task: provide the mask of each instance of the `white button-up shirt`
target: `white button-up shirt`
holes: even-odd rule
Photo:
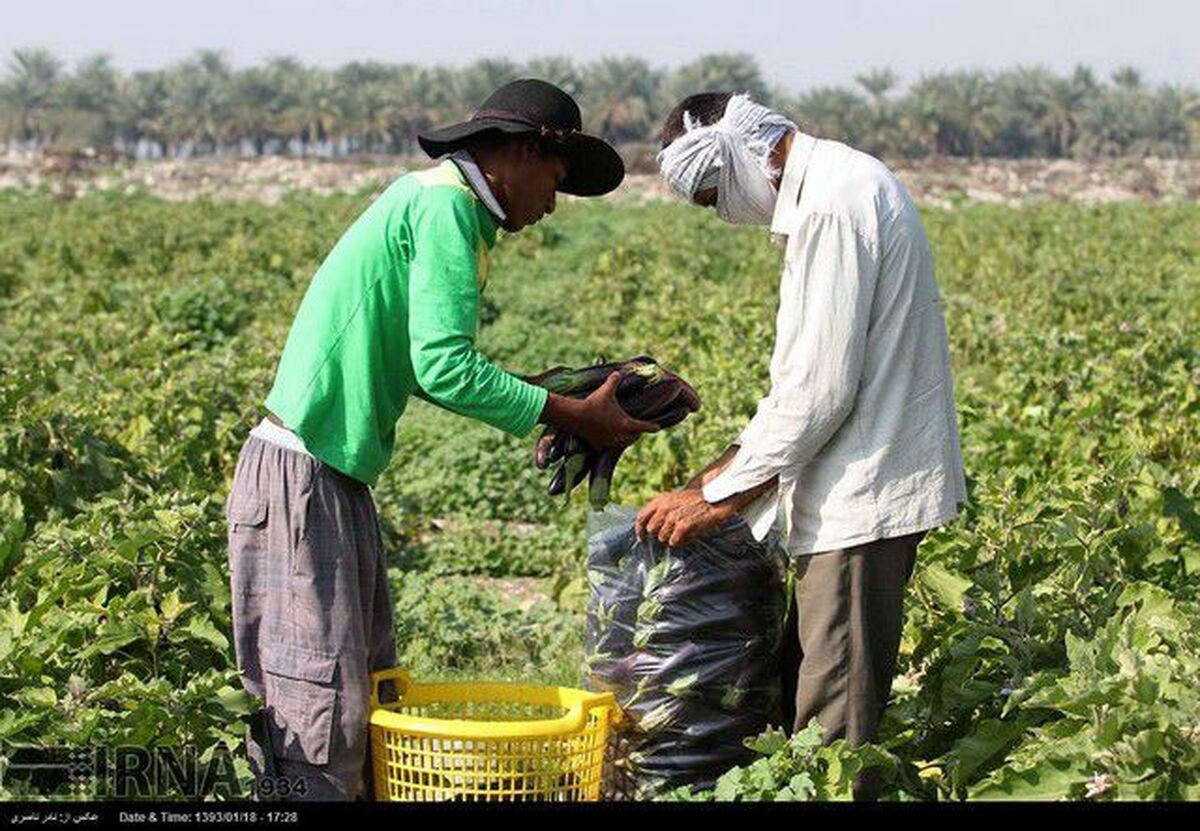
[[[774,349],[770,365],[771,390],[735,443],[740,447],[727,468],[702,489],[705,499],[714,503],[779,476],[779,486],[743,511],[756,537],[762,540],[777,522],[786,547],[793,556],[828,551],[932,528],[950,521],[967,495],[956,420],[947,333],[929,245],[917,210],[906,190],[879,160],[835,141],[818,140],[797,131],[789,153],[770,230],[787,238]]]

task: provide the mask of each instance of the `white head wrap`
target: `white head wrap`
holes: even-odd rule
[[[777,194],[773,181],[778,172],[771,167],[770,155],[776,144],[787,132],[798,130],[797,125],[779,113],[753,102],[746,93],[731,96],[721,120],[703,127],[688,112],[684,113],[684,132],[659,153],[658,158],[662,175],[670,190],[688,201],[699,191],[711,187],[717,187],[717,212],[725,220],[735,224],[766,224],[770,222]]]

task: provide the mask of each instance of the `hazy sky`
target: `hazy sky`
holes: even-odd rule
[[[0,54],[22,46],[47,46],[69,62],[98,51],[108,52],[126,69],[160,67],[204,46],[222,48],[235,65],[244,66],[277,54],[292,54],[310,63],[332,67],[356,59],[459,65],[484,56],[505,56],[517,60],[559,53],[583,61],[606,55],[638,55],[656,66],[675,66],[710,51],[746,51],[757,57],[766,79],[796,89],[851,81],[855,73],[875,66],[892,66],[906,83],[928,70],[968,67],[996,68],[1039,63],[1063,72],[1082,62],[1105,74],[1125,63],[1136,65],[1151,83],[1200,83],[1200,0],[836,0],[817,3],[800,0],[480,0],[474,2],[403,0],[105,0],[0,0]]]

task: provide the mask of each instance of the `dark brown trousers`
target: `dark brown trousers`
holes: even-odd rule
[[[825,729],[826,742],[844,738],[851,746],[874,742],[891,690],[903,624],[903,600],[906,585],[914,570],[917,547],[925,532],[800,557],[796,569],[795,600],[786,630],[798,636],[785,638],[781,659],[784,723],[799,731],[815,717]],[[856,783],[856,797],[871,798],[877,786],[873,776]]]

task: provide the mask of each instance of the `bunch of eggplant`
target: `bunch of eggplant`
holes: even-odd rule
[[[700,409],[701,399],[694,389],[680,377],[666,370],[649,356],[640,356],[627,361],[597,364],[577,369],[560,366],[524,379],[554,393],[584,399],[602,385],[613,372],[621,373],[616,395],[619,405],[632,417],[657,424],[663,429],[675,426]],[[542,470],[557,465],[548,486],[550,496],[567,495],[587,477],[590,501],[592,508],[600,509],[607,503],[613,474],[624,448],[594,449],[578,436],[548,425],[535,444],[535,466]]]

